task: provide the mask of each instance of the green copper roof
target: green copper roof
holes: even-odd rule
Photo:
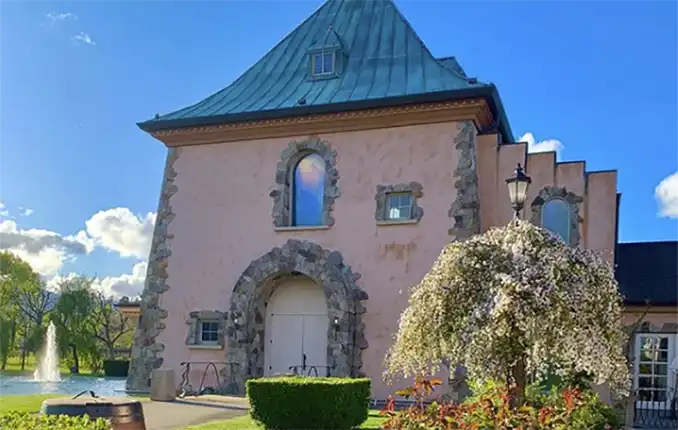
[[[488,101],[498,121],[499,128],[506,140],[514,141],[496,86],[468,78],[454,57],[435,59],[391,0],[329,0],[230,85],[196,104],[139,124],[142,129],[150,132],[165,129],[224,123],[237,121],[329,112],[409,103],[483,97]],[[309,50],[337,49],[337,76],[324,79],[314,79],[311,73]]]

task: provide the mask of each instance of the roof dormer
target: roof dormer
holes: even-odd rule
[[[347,53],[344,47],[344,43],[338,33],[330,25],[327,30],[324,36],[321,40],[313,42],[308,50],[309,72],[309,76],[312,80],[336,78],[340,76],[343,70],[347,60]]]

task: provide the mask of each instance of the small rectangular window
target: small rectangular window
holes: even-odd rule
[[[312,55],[313,62],[312,66],[314,75],[323,75],[330,74],[334,72],[334,61],[335,59],[334,52],[324,52]]]
[[[411,219],[412,215],[413,196],[410,194],[391,194],[387,196],[386,214],[386,218],[390,220],[407,220]]]
[[[206,344],[216,344],[218,341],[219,323],[210,321],[202,321],[200,324],[200,337],[201,343]]]

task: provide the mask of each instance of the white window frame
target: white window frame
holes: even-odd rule
[[[667,392],[666,401],[662,402],[656,401],[648,401],[636,400],[636,407],[640,409],[667,409],[671,407],[670,403],[672,399],[669,395],[670,391],[676,388],[676,375],[672,372],[671,367],[672,362],[676,356],[677,351],[676,340],[676,333],[663,333],[645,332],[636,334],[634,340],[633,380],[633,387],[635,392],[639,391],[639,387],[641,348],[642,344],[641,339],[645,337],[668,338],[667,359],[666,365],[667,367],[667,381],[666,388]]]
[[[409,220],[413,218],[413,211],[415,199],[414,195],[410,192],[394,192],[386,194],[385,215],[385,219],[389,221],[398,221]],[[391,216],[391,212],[394,208],[391,203],[394,197],[398,198],[403,196],[409,197],[410,202],[409,207],[409,217],[401,217],[395,218]],[[406,206],[397,206],[396,208],[403,208]]]
[[[202,345],[215,345],[219,344],[219,321],[215,320],[198,320],[198,329],[196,343]],[[215,324],[217,328],[216,332],[218,338],[213,341],[209,341],[203,340],[203,328],[204,324]],[[208,331],[212,333],[212,330]]]
[[[316,52],[311,54],[312,58],[311,59],[312,75],[321,77],[334,74],[336,67],[336,52],[333,50],[324,51]],[[325,70],[325,64],[324,59],[325,55],[331,55],[331,70],[329,71]],[[316,66],[318,57],[320,57],[321,63],[321,72],[316,72]]]

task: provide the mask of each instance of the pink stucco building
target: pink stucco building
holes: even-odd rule
[[[382,362],[407,299],[408,289],[423,277],[445,244],[508,222],[512,217],[505,181],[521,163],[532,180],[524,216],[559,233],[571,245],[606,251],[614,258],[619,200],[616,171],[588,171],[584,161],[557,162],[555,152],[527,154],[527,144],[515,141],[496,86],[469,77],[453,57],[434,58],[392,1],[329,0],[231,85],[193,106],[139,124],[169,149],[128,385],[128,389],[147,389],[153,368],[174,368],[179,375],[181,362],[218,362],[228,391],[242,392],[247,378],[285,373],[295,366],[327,375],[371,377],[374,398],[383,398],[393,389],[382,384]],[[205,366],[195,365],[193,378],[201,376]]]

